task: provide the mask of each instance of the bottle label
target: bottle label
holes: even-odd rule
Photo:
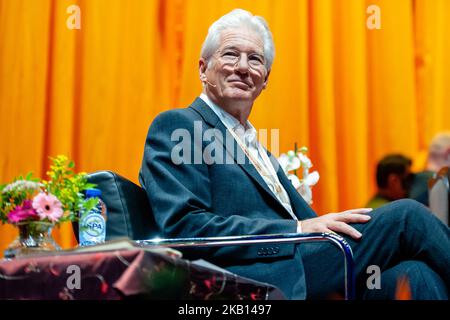
[[[105,242],[105,236],[106,230],[105,220],[102,215],[94,213],[90,213],[81,218],[80,223],[80,246],[91,245]]]

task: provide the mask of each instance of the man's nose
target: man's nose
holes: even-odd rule
[[[247,55],[243,54],[242,54],[237,62],[235,66],[235,69],[241,73],[247,73],[249,69],[249,66],[248,59]]]

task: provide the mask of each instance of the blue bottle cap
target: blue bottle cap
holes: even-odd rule
[[[102,190],[93,188],[91,189],[86,190],[86,196],[87,198],[96,197],[100,197],[101,195],[101,191]]]

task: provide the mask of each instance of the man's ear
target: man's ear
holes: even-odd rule
[[[268,70],[268,71],[265,77],[263,85],[263,89],[266,89],[268,82],[268,80],[271,70]]]
[[[200,58],[199,61],[199,75],[200,79],[202,82],[206,81],[206,74],[205,74],[207,67],[207,63],[205,59],[204,58]]]

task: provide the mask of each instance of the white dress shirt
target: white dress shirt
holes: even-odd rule
[[[200,97],[214,112],[229,131],[240,139],[239,144],[244,144],[247,150],[251,155],[250,160],[255,167],[262,178],[272,192],[284,207],[290,214],[294,220],[298,220],[298,219],[293,212],[289,197],[286,191],[280,182],[273,166],[266,152],[257,139],[257,131],[247,119],[246,128],[234,117],[230,114],[215,104],[208,98],[206,94],[202,93]],[[261,173],[258,167],[263,168],[267,175]],[[298,224],[297,232],[301,232],[300,224]],[[254,161],[259,162],[255,165]]]

